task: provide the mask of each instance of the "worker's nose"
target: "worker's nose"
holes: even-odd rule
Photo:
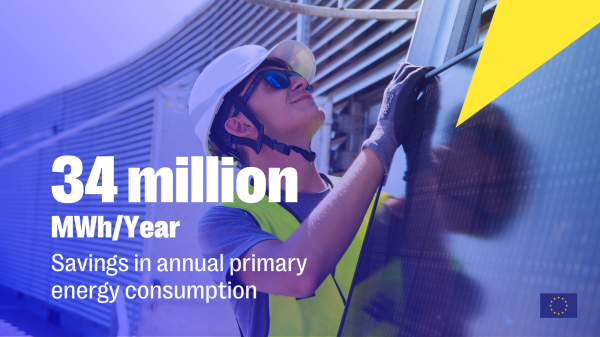
[[[307,87],[307,80],[303,77],[291,77],[291,81],[292,81],[291,85],[292,91],[299,90],[300,90]]]

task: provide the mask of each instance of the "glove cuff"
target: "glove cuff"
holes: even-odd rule
[[[394,134],[394,121],[380,120],[373,131],[370,137],[363,142],[362,149],[369,148],[377,154],[383,164],[386,176],[388,174],[394,154],[399,146]]]

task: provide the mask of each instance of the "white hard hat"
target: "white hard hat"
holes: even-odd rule
[[[192,90],[189,102],[190,112],[190,120],[194,128],[195,133],[203,143],[206,155],[216,155],[210,145],[210,132],[213,121],[223,101],[225,95],[259,66],[264,61],[268,58],[279,59],[287,63],[291,70],[300,74],[311,84],[316,72],[316,64],[314,56],[307,46],[297,41],[283,41],[269,50],[257,45],[248,45],[235,48],[223,54],[209,64],[202,72],[196,81]]]

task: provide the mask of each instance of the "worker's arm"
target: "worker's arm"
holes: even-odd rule
[[[292,272],[262,271],[240,271],[235,275],[243,284],[256,286],[258,291],[275,294],[297,297],[310,296],[333,270],[355,237],[370,203],[383,176],[388,171],[393,154],[399,145],[394,134],[394,114],[396,110],[396,104],[400,105],[397,113],[405,114],[409,119],[413,112],[402,108],[411,106],[416,97],[413,90],[429,69],[403,65],[398,70],[385,92],[378,123],[372,135],[363,145],[363,149],[341,179],[332,190],[304,221],[296,231],[284,242],[277,240],[266,240],[255,245],[243,254],[242,258],[278,258],[307,260],[303,272],[299,275],[300,269],[297,263],[292,263]]]
[[[266,240],[255,245],[244,254],[242,258],[278,258],[293,258],[307,259],[302,275],[297,275],[300,271],[296,261],[292,265],[292,272],[261,271],[261,272],[244,271],[237,272],[237,277],[243,284],[256,286],[258,291],[296,297],[305,297],[311,295],[331,272],[343,255],[355,236],[384,172],[383,165],[375,153],[368,148],[361,152],[348,170],[331,191],[290,237],[284,242],[277,240]]]

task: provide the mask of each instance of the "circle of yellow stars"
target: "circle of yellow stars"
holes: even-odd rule
[[[566,310],[567,312],[568,306],[567,301],[563,299],[565,298],[560,297],[554,297],[553,300],[550,301],[551,304],[549,305],[550,307],[550,309],[553,313],[554,314],[558,315],[565,314]],[[565,306],[564,310],[560,312],[554,311],[552,307],[552,303],[558,299],[564,301],[565,305]]]

